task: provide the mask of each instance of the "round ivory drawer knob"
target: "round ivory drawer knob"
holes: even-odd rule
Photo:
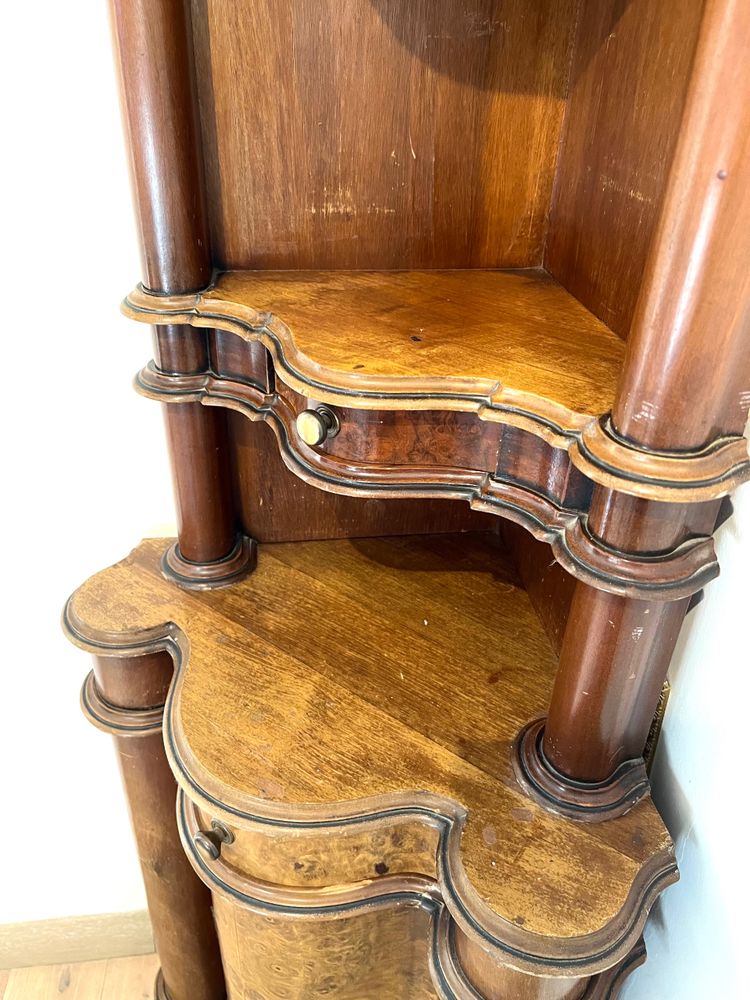
[[[327,407],[320,406],[314,409],[305,410],[299,413],[296,419],[296,428],[301,439],[310,446],[316,446],[322,444],[327,438],[335,436],[339,430],[339,422],[335,413]]]

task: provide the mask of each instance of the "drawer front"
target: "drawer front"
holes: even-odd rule
[[[433,878],[437,876],[438,829],[412,819],[396,822],[386,820],[341,827],[334,833],[313,828],[307,831],[267,826],[239,827],[229,820],[221,822],[219,829],[227,831],[226,840],[216,839],[213,816],[195,808],[192,829],[193,842],[206,860],[215,862],[210,844],[218,849],[222,865],[238,876],[292,888],[324,888],[356,883],[389,875],[412,873]]]
[[[430,914],[419,906],[399,904],[393,908],[363,907],[350,914],[301,916],[267,912],[237,904],[215,892],[214,909],[224,965],[228,994],[232,1000],[360,1000],[370,997],[385,1000],[437,1000],[429,968],[431,925]]]

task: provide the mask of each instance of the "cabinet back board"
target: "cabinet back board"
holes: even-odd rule
[[[545,268],[617,334],[627,337],[677,138],[703,7],[703,0],[687,0],[677,5],[666,0],[582,0],[570,74],[568,106],[557,169],[545,255]]]
[[[622,338],[627,335],[676,140],[704,1],[686,0],[678,12],[667,0],[470,0],[190,0],[213,264],[220,269],[384,269],[542,266]],[[232,414],[233,463],[244,528],[260,538],[329,537],[415,530],[496,527],[493,518],[472,513],[460,502],[359,501],[306,488],[283,467],[269,432]],[[528,569],[524,547],[534,548],[526,534],[517,541],[519,565]],[[257,468],[264,468],[263,501],[257,494]]]
[[[192,18],[214,264],[219,268],[348,269],[544,266],[621,337],[627,333],[677,134],[703,3],[689,0],[678,11],[665,0],[410,0],[192,0]]]
[[[539,266],[563,118],[576,0],[492,0],[409,0],[193,0],[193,24],[214,253],[219,266],[236,268],[349,269],[485,267]]]

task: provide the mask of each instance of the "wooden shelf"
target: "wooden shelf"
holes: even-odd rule
[[[154,325],[187,324],[212,331],[203,369],[180,375],[149,364],[138,376],[136,385],[144,395],[169,403],[197,402],[233,409],[273,427],[284,462],[299,478],[326,491],[371,498],[464,498],[476,509],[512,519],[552,547],[555,558],[580,580],[613,593],[677,600],[692,593],[717,573],[713,543],[699,535],[655,559],[625,553],[614,565],[612,551],[584,526],[593,482],[646,499],[713,499],[750,472],[745,439],[729,439],[693,456],[645,453],[617,438],[604,416],[612,406],[625,345],[542,269],[371,272],[225,272],[202,292],[177,296],[158,295],[139,287],[125,302],[126,314]],[[298,421],[305,410],[335,406],[327,415],[336,432],[312,444],[300,433]],[[245,469],[239,443],[234,467]]]
[[[270,338],[279,376],[325,400],[329,389],[346,395],[346,406],[373,407],[373,391],[380,405],[388,405],[388,396],[400,397],[399,408],[410,408],[404,397],[412,396],[411,407],[427,406],[447,408],[446,396],[464,397],[466,409],[477,409],[477,397],[517,404],[557,419],[562,425],[580,426],[611,408],[625,344],[542,269],[375,272],[228,272],[219,275],[210,290],[195,296],[156,296],[139,289],[126,300],[125,311],[135,318],[154,323],[179,315],[184,322],[230,329],[250,339]]]
[[[207,875],[221,887],[239,879],[248,898],[254,874],[281,887],[334,887],[367,881],[371,898],[393,890],[392,878],[416,875],[429,879],[458,923],[538,975],[554,964],[560,974],[594,974],[614,965],[634,947],[654,896],[676,876],[669,837],[650,799],[641,800],[627,815],[603,824],[577,824],[539,809],[518,788],[511,763],[513,741],[524,724],[546,712],[557,659],[506,554],[492,535],[470,534],[262,545],[255,573],[229,589],[183,592],[160,575],[164,540],[146,541],[128,559],[87,582],[70,600],[66,620],[73,641],[90,650],[125,655],[168,647],[177,656],[179,669],[167,707],[164,737],[178,782],[197,809],[228,822],[237,838]]]

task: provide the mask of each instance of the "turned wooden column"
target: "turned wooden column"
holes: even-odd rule
[[[750,7],[741,0],[708,0],[679,141],[662,212],[642,284],[612,418],[611,434],[624,446],[644,452],[666,453],[689,462],[728,437],[743,434],[750,404],[750,126],[750,58]],[[540,770],[547,768],[546,793],[564,812],[566,802],[582,813],[598,799],[594,812],[604,816],[628,807],[647,787],[640,759],[688,600],[669,601],[615,597],[578,582],[573,600],[548,718],[538,745]],[[597,486],[589,518],[591,534],[621,552],[658,556],[697,534],[711,534],[718,514],[719,499],[684,504],[644,500]]]
[[[122,105],[130,155],[131,174],[142,249],[144,285],[161,295],[185,293],[205,288],[211,281],[212,267],[194,74],[194,62],[189,6],[184,0],[112,0],[113,26],[121,76]],[[184,586],[214,586],[229,583],[253,568],[253,545],[239,533],[227,461],[226,416],[193,402],[164,407],[178,521],[178,541],[165,558],[163,571]],[[174,324],[155,329],[155,363],[158,370],[184,376],[209,370],[205,332]]]
[[[161,965],[155,992],[157,1000],[223,1000],[225,989],[219,948],[212,916],[210,893],[193,871],[181,846],[175,818],[176,784],[165,757],[161,725],[162,713],[173,670],[172,658],[165,652],[135,656],[94,656],[94,669],[83,686],[82,705],[91,722],[114,737],[145,886],[154,938]]]

